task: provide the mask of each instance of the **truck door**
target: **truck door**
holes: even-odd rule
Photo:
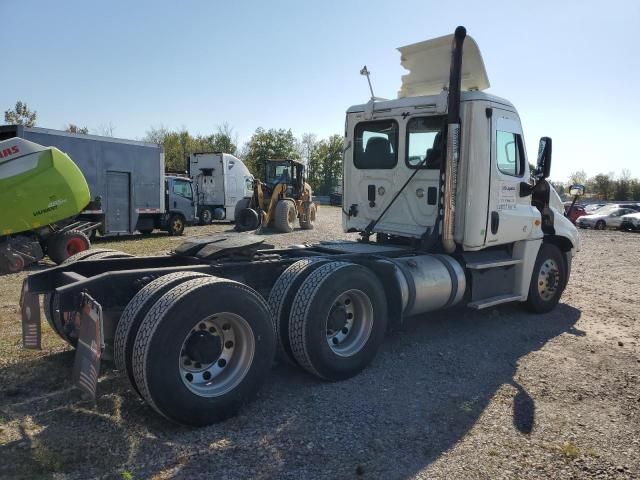
[[[518,117],[515,113],[494,108],[491,120],[491,171],[489,207],[485,237],[485,244],[504,244],[529,238],[533,229],[535,220],[541,218],[538,210],[531,205],[531,196],[520,196],[520,182],[529,183],[529,171],[521,125]]]
[[[178,178],[172,178],[169,183],[170,187],[169,192],[169,211],[180,213],[184,216],[187,223],[193,223],[195,216],[195,205],[192,184],[192,182]]]

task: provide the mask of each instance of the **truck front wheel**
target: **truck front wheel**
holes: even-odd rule
[[[558,303],[566,283],[566,265],[561,251],[555,245],[543,243],[539,251],[532,274],[528,296],[526,303],[527,310],[537,313],[546,313],[552,310]]]
[[[332,262],[320,266],[304,280],[292,304],[289,325],[289,337],[292,351],[295,358],[302,367],[311,373],[326,380],[335,381],[349,378],[359,373],[372,361],[383,340],[387,323],[387,304],[384,288],[373,272],[363,266],[344,262]]]
[[[145,316],[137,333],[131,357],[136,385],[149,405],[165,417],[182,424],[204,426],[224,419],[234,414],[254,396],[265,379],[272,364],[275,351],[275,334],[266,303],[256,291],[240,283],[214,277],[189,280],[166,292],[153,306]]]
[[[169,218],[168,233],[173,236],[179,236],[183,234],[185,226],[185,221],[183,216],[179,214],[174,214]]]
[[[203,225],[208,225],[212,223],[213,216],[211,208],[208,207],[204,207],[200,212],[200,224]]]

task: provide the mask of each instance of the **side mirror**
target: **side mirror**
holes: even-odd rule
[[[551,162],[552,150],[552,139],[549,137],[541,137],[539,144],[539,147],[537,161],[537,168],[536,177],[541,178],[548,178],[550,175]]]
[[[569,192],[570,196],[580,196],[584,195],[585,191],[585,187],[584,185],[574,184],[576,185],[571,185],[569,188]]]

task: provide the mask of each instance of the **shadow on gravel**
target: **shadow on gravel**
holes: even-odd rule
[[[123,377],[109,371],[98,386],[101,396],[95,406],[79,400],[77,392],[68,390],[72,359],[66,353],[10,367],[21,372],[16,376],[0,369],[0,424],[13,431],[11,441],[0,445],[0,477],[30,477],[66,473],[73,479],[108,474],[117,478],[124,470],[141,479],[162,473],[167,478],[356,478],[406,478],[427,467],[468,433],[502,385],[512,385],[514,394],[498,401],[511,403],[513,427],[525,435],[536,429],[536,400],[513,378],[520,358],[541,348],[560,334],[583,335],[574,326],[581,314],[575,308],[562,304],[548,315],[527,314],[517,305],[479,312],[459,308],[407,320],[402,331],[389,336],[372,365],[356,378],[340,383],[324,383],[290,366],[277,366],[257,399],[237,417],[211,427],[191,429],[173,425],[142,404]],[[23,390],[8,397],[5,385]],[[54,390],[63,392],[44,398],[38,397]]]

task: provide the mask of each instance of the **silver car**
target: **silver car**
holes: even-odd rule
[[[636,212],[634,213],[626,214],[621,217],[621,224],[620,228],[623,230],[629,230],[640,231],[640,212]]]
[[[582,216],[577,219],[576,224],[579,228],[592,228],[602,230],[609,228],[620,228],[623,215],[637,213],[637,211],[629,208],[620,208],[616,206],[606,206],[597,210],[591,214]]]

